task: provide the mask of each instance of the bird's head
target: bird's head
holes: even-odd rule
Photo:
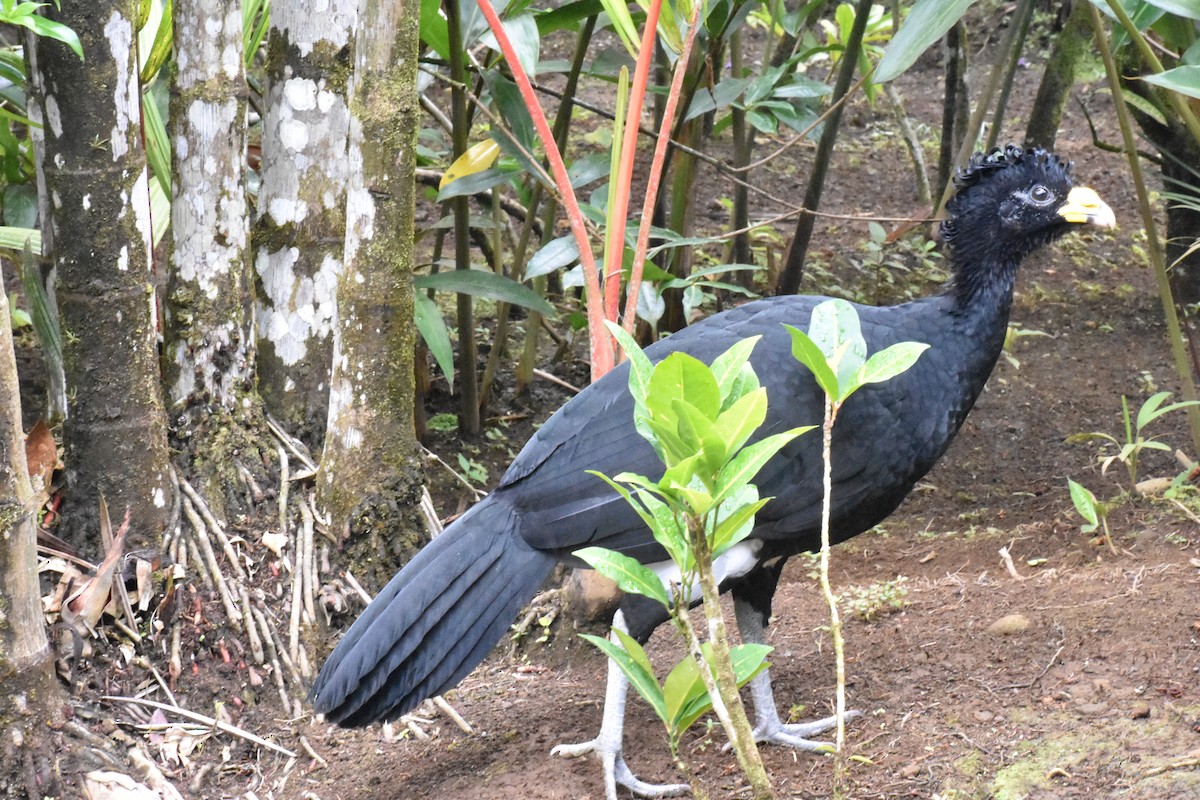
[[[968,166],[959,169],[955,177],[956,193],[947,206],[948,216],[941,224],[941,235],[953,254],[971,257],[982,256],[992,263],[1004,262],[1014,264],[1031,251],[1057,238],[1082,223],[1115,228],[1115,215],[1091,188],[1074,186],[1071,177],[1071,164],[1040,148],[1025,149],[1010,145],[990,152],[974,154]]]

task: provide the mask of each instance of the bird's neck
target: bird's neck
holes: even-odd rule
[[[960,256],[954,270],[954,277],[949,291],[957,307],[964,316],[982,320],[999,318],[1006,322],[1012,305],[1016,274],[1020,258],[993,258],[985,254],[973,258],[965,254]]]

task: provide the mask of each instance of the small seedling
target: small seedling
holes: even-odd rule
[[[1117,551],[1111,537],[1107,520],[1107,516],[1112,507],[1110,503],[1099,501],[1092,492],[1072,479],[1068,479],[1071,498],[1076,509],[1087,523],[1080,528],[1083,533],[1090,533],[1100,529],[1104,540],[1112,554],[1116,555]]]
[[[1068,437],[1067,442],[1090,441],[1100,439],[1118,448],[1115,454],[1106,455],[1102,453],[1099,457],[1102,474],[1117,460],[1126,466],[1130,491],[1136,491],[1140,458],[1144,450],[1170,451],[1170,446],[1146,436],[1145,429],[1150,423],[1168,413],[1200,404],[1198,401],[1185,401],[1162,406],[1170,396],[1170,392],[1162,391],[1153,395],[1142,404],[1135,418],[1131,416],[1127,397],[1122,396],[1122,416],[1124,431],[1124,442],[1104,432],[1093,432],[1077,434]]]

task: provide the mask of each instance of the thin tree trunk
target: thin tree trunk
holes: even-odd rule
[[[54,751],[41,742],[59,716],[62,694],[53,673],[53,655],[46,636],[37,566],[34,497],[26,463],[19,397],[19,386],[7,296],[0,290],[0,610],[0,671],[5,689],[0,694],[0,785],[8,796],[37,798],[59,795],[62,789],[49,765],[35,763]],[[39,773],[56,785],[38,784]]]
[[[823,191],[825,179],[845,104],[839,104],[826,121],[814,158],[813,167],[803,205],[807,212],[813,212],[818,209]],[[799,288],[808,246],[815,224],[815,217],[812,213],[801,213],[798,219],[795,231],[787,253],[777,293],[783,295],[796,293]],[[848,92],[852,81],[872,0],[858,0],[855,7],[855,15],[830,102],[837,103]]]
[[[379,586],[426,541],[418,504],[422,484],[413,425],[413,381],[414,323],[412,277],[414,223],[416,134],[420,115],[416,86],[419,5],[413,0],[362,0],[351,89],[352,115],[348,164],[350,169],[344,271],[338,287],[339,316],[336,328],[329,422],[318,483],[320,504],[331,514],[333,530],[350,536],[346,546],[358,575],[366,575],[370,585]]]
[[[947,32],[944,41],[944,83],[945,89],[938,161],[938,173],[935,196],[942,197],[955,169],[954,161],[965,126],[957,124],[960,108],[969,103],[965,80],[967,61],[965,27],[961,21]]]
[[[248,261],[248,208],[244,182],[247,95],[242,58],[225,60],[224,54],[242,51],[242,5],[235,0],[176,0],[173,10],[175,55],[174,88],[171,94],[170,139],[174,144],[172,162],[172,238],[167,298],[164,304],[165,344],[162,362],[170,417],[177,445],[197,458],[210,500],[225,494],[236,502],[237,493],[222,490],[240,485],[231,471],[231,456],[245,445],[245,415],[258,406],[250,402],[254,379],[250,324]]]
[[[119,516],[131,509],[130,544],[134,547],[155,546],[166,521],[169,487],[165,416],[160,392],[156,325],[150,269],[151,227],[147,163],[142,138],[134,23],[139,9],[137,0],[112,3],[69,3],[42,7],[47,16],[76,30],[88,60],[83,62],[63,44],[42,38],[36,44],[44,94],[37,98],[45,125],[44,171],[48,213],[42,222],[46,239],[52,243],[70,409],[63,429],[67,485],[60,536],[87,553],[98,551],[96,504],[102,494]]]
[[[1054,39],[1025,132],[1024,140],[1025,146],[1038,146],[1053,150],[1064,109],[1069,93],[1075,82],[1077,68],[1087,51],[1092,39],[1092,35],[1087,0],[1070,0],[1070,13],[1062,30]]]
[[[330,365],[338,280],[342,267],[346,215],[345,204],[349,118],[347,83],[352,68],[350,44],[357,15],[357,0],[331,0],[319,15],[303,0],[275,0],[271,7],[263,129],[263,156],[257,218],[252,231],[258,292],[256,303],[259,388],[266,410],[313,448],[321,446],[327,420]]]

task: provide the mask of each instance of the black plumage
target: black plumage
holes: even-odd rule
[[[648,564],[666,557],[634,512],[606,484],[585,472],[662,474],[655,453],[634,429],[626,367],[620,367],[579,394],[545,423],[517,457],[495,490],[445,531],[395,577],[346,634],[322,669],[310,695],[315,709],[345,726],[393,718],[455,685],[503,635],[521,605],[533,597],[558,561],[572,561],[572,551],[592,544],[617,549]],[[906,339],[931,345],[911,370],[889,382],[861,389],[841,410],[833,441],[832,530],[834,541],[843,541],[883,521],[943,454],[985,384],[1002,348],[1012,300],[1015,272],[1022,257],[1082,222],[1112,225],[1112,212],[1088,189],[1072,189],[1069,164],[1044,151],[1011,147],[975,157],[957,176],[957,191],[942,229],[954,278],[943,294],[892,307],[857,307],[870,353]],[[768,394],[769,412],[757,437],[822,420],[823,399],[811,374],[793,359],[785,323],[807,330],[811,311],[824,297],[794,296],[760,300],[708,318],[647,349],[653,362],[679,350],[708,362],[739,339],[761,336],[750,360]],[[756,476],[760,495],[774,497],[759,514],[755,529],[722,587],[766,619],[784,559],[818,547],[822,493],[820,439],[812,433],[794,440]],[[661,605],[628,597],[621,607],[630,632],[641,641],[667,618]]]

